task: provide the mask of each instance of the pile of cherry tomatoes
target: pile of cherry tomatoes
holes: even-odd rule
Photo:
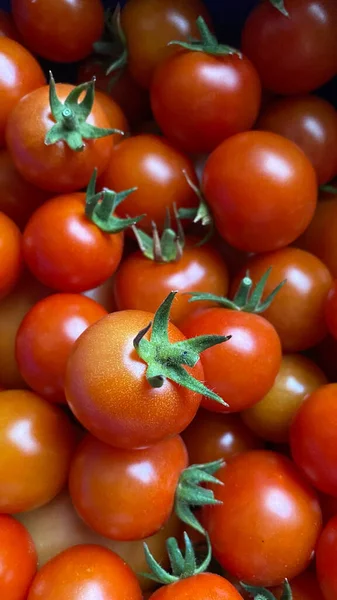
[[[107,10],[99,0],[11,0],[10,13],[0,13],[0,599],[10,600],[337,600],[337,123],[336,98],[337,56],[337,0],[263,0],[253,5],[243,25],[237,47],[228,45],[202,0],[132,0]]]

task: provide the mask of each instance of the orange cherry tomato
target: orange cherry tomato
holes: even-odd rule
[[[0,514],[0,589],[1,593],[6,600],[22,600],[27,597],[28,590],[37,568],[37,556],[33,541],[29,533],[26,528],[12,517],[8,515]]]

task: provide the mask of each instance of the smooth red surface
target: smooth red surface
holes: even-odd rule
[[[312,253],[324,262],[329,269],[333,277],[337,279],[337,249],[335,241],[337,234],[337,196],[330,195],[331,199],[327,201],[322,201],[318,203],[314,216],[309,226],[302,237],[297,241],[297,245],[305,250]]]
[[[204,573],[185,579],[181,580],[173,584],[162,587],[156,591],[151,595],[149,600],[186,600],[189,598],[196,600],[241,600],[242,597],[232,584],[224,578],[219,575],[211,573]]]
[[[337,577],[336,566],[337,544],[337,517],[333,517],[325,527],[320,537],[317,547],[316,555],[317,573],[318,578],[323,594],[324,600],[335,600],[337,593]]]
[[[0,515],[0,590],[6,600],[21,600],[27,596],[28,589],[37,569],[37,556],[33,541],[29,533],[24,526],[9,515]]]

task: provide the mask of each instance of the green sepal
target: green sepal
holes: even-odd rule
[[[91,221],[102,231],[109,234],[115,234],[124,231],[125,229],[134,225],[142,219],[144,215],[132,218],[119,218],[114,214],[117,207],[131,194],[139,188],[133,188],[117,193],[109,189],[105,188],[100,192],[96,193],[97,168],[95,169],[87,188],[85,212],[87,218]]]
[[[285,7],[284,0],[269,0],[273,7],[275,7],[280,13],[289,18],[290,15],[289,14]]]
[[[146,543],[143,544],[146,561],[151,573],[140,573],[139,575],[164,585],[168,585],[176,582],[182,579],[188,578],[206,571],[210,563],[212,555],[211,545],[208,536],[206,536],[207,544],[207,554],[203,561],[198,566],[194,547],[187,533],[184,533],[185,554],[182,553],[175,538],[170,538],[166,541],[166,545],[172,573],[164,569],[155,559],[151,553]]]
[[[218,304],[223,307],[238,311],[248,312],[258,314],[264,312],[271,304],[278,293],[287,281],[283,280],[263,301],[262,298],[265,286],[272,269],[272,267],[270,267],[255,286],[248,273],[241,281],[233,300],[223,297],[207,293],[191,292],[189,302],[202,301],[210,301]]]
[[[182,256],[185,242],[185,235],[175,206],[174,210],[177,226],[177,232],[171,227],[171,219],[169,210],[167,210],[165,222],[162,234],[159,235],[156,224],[152,221],[152,236],[134,226],[133,231],[140,249],[145,257],[156,262],[166,263],[179,261]]]
[[[242,55],[240,51],[230,46],[219,43],[216,37],[212,34],[203,17],[199,16],[196,21],[201,40],[194,40],[185,41],[173,40],[168,43],[168,45],[177,45],[187,50],[205,53],[211,55],[220,56],[236,55],[242,59]]]
[[[156,312],[152,323],[138,333],[133,342],[138,355],[147,363],[146,377],[149,384],[154,388],[162,387],[166,379],[170,380],[197,393],[201,394],[217,402],[226,407],[228,406],[221,397],[209,389],[201,382],[188,373],[184,366],[194,367],[198,361],[203,350],[227,341],[232,336],[208,335],[200,336],[171,344],[168,337],[168,326],[170,310],[177,291],[172,291],[162,303]],[[150,340],[145,339],[145,335],[152,327]]]
[[[115,57],[106,70],[106,75],[116,71],[122,72],[127,65],[128,61],[128,55],[127,40],[121,25],[121,16],[120,18],[121,8],[119,2],[114,10],[108,9],[105,14],[105,26],[102,38],[93,44],[93,48],[96,53],[101,54],[107,57]]]
[[[241,587],[247,592],[251,595],[254,600],[276,600],[276,599],[273,593],[266,589],[261,587],[257,587],[240,582]],[[282,595],[280,600],[292,600],[293,598],[292,591],[289,583],[287,579],[284,582],[284,586]]]
[[[215,499],[213,490],[202,487],[202,484],[209,483],[223,486],[223,482],[213,476],[225,464],[223,460],[218,460],[209,463],[197,465],[192,465],[184,470],[180,476],[175,495],[175,512],[179,519],[202,534],[206,534],[205,530],[200,523],[193,512],[191,507],[201,507],[209,505],[219,505],[222,501]]]
[[[205,243],[212,237],[214,230],[214,223],[213,218],[208,205],[199,187],[195,185],[193,181],[190,178],[186,170],[183,170],[184,175],[187,182],[190,187],[195,193],[199,200],[199,206],[195,208],[183,208],[183,207],[178,210],[178,217],[181,219],[185,219],[190,220],[196,224],[200,223],[203,227],[208,227],[209,229],[207,233],[204,237],[197,245],[199,246]]]
[[[329,184],[320,186],[320,191],[332,194],[337,194],[337,187],[336,187],[332,185],[327,185]]]
[[[50,72],[49,96],[51,112],[56,122],[47,133],[45,137],[45,145],[51,145],[63,140],[74,151],[82,151],[84,148],[84,140],[95,139],[118,133],[124,136],[124,132],[116,129],[104,128],[98,128],[86,122],[91,112],[94,100],[94,96],[95,80],[80,84],[71,91],[63,103],[59,99],[57,95],[55,82],[52,73]],[[84,99],[79,102],[79,98],[84,91]]]

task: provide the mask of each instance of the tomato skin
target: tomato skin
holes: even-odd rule
[[[154,116],[161,129],[170,141],[186,152],[196,153],[211,152],[225,139],[237,133],[250,129],[257,118],[261,99],[261,87],[259,77],[252,63],[245,57],[234,55],[220,57],[211,56],[204,52],[180,52],[159,65],[153,77],[151,88],[151,103]]]
[[[191,314],[202,308],[207,308],[213,304],[205,302],[190,303],[188,295],[182,294],[194,291],[211,293],[222,296],[227,296],[229,281],[227,268],[220,255],[210,244],[198,247],[188,246],[184,248],[182,258],[175,262],[167,263],[157,263],[145,257],[140,251],[132,254],[124,259],[115,277],[114,294],[118,310],[130,309],[155,311],[173,288],[180,292],[174,301],[170,315],[171,321],[178,326]]]
[[[184,600],[188,598],[193,598],[196,600],[242,600],[242,596],[229,581],[219,575],[211,573],[201,573],[169,585],[164,586],[155,591],[150,597],[150,600]]]
[[[19,279],[22,269],[22,261],[21,234],[16,224],[8,217],[4,213],[0,212],[0,300],[9,294],[14,288]]]
[[[222,459],[226,461],[236,455],[246,451],[263,447],[263,441],[247,428],[237,415],[227,414],[221,415],[204,409],[200,409],[192,422],[182,434],[182,436],[188,452],[190,464],[203,464],[217,460]]]
[[[315,573],[307,571],[297,577],[290,582],[292,593],[292,600],[324,600],[324,598],[318,582]],[[275,596],[277,600],[282,600],[283,586],[281,586],[276,589],[271,590]]]
[[[211,308],[190,316],[181,325],[181,329],[187,338],[207,334],[232,335],[231,339],[221,344],[204,351],[201,356],[201,362],[204,370],[205,384],[217,393],[229,404],[229,409],[204,397],[201,404],[208,409],[217,412],[237,412],[249,407],[261,399],[272,386],[281,364],[281,344],[275,329],[262,316],[223,308]]]
[[[264,311],[263,315],[275,328],[281,340],[283,351],[288,352],[297,352],[308,349],[322,340],[327,332],[324,315],[325,303],[331,285],[332,279],[327,267],[318,259],[308,252],[295,248],[290,247],[281,249],[275,252],[251,258],[237,275],[233,282],[231,293],[233,295],[238,286],[239,282],[248,270],[252,280],[256,284],[270,267],[272,268],[265,287],[264,297],[268,295],[279,283],[286,279],[286,283],[277,295],[268,309]]]
[[[36,186],[48,191],[63,193],[76,191],[86,187],[89,182],[95,166],[99,176],[107,166],[112,151],[113,141],[111,136],[90,140],[84,140],[84,149],[80,152],[72,151],[63,140],[46,147],[44,140],[47,133],[55,123],[50,111],[49,98],[49,86],[43,86],[21,99],[13,109],[8,120],[6,132],[6,139],[8,148],[17,169],[23,177]],[[109,120],[99,102],[95,99],[91,113],[86,122],[97,127],[109,128]],[[74,87],[68,84],[56,84],[56,93],[62,103]]]
[[[37,556],[33,541],[30,535],[24,526],[16,521],[12,516],[2,514],[0,517],[0,563],[1,567],[0,576],[0,588],[6,600],[21,600],[25,598],[30,584],[35,574],[37,566]]]
[[[332,196],[331,200],[320,202],[318,204],[313,218],[307,229],[295,244],[313,254],[323,261],[329,269],[333,277],[337,279],[337,255],[335,242],[337,233],[337,199]]]
[[[113,448],[88,434],[77,449],[72,461],[69,477],[69,490],[74,505],[78,513],[91,529],[109,538],[122,541],[141,540],[157,532],[167,521],[173,509],[175,493],[180,474],[188,465],[188,457],[186,448],[180,436],[173,437],[141,450],[124,450]]]
[[[334,0],[315,0],[311,2],[304,0],[287,0],[286,7],[290,18],[285,17],[268,2],[264,2],[256,6],[249,15],[242,33],[242,51],[251,59],[258,71],[264,87],[278,94],[296,94],[309,92],[319,87],[331,79],[337,72],[337,42],[335,34],[337,23],[337,14]]]
[[[322,518],[318,501],[315,494],[303,476],[287,458],[274,452],[259,450],[253,450],[234,457],[216,476],[225,484],[215,489],[215,497],[222,501],[221,505],[203,509],[204,517],[203,521],[209,533],[215,557],[225,569],[240,580],[253,585],[268,587],[282,584],[285,577],[291,579],[303,571],[309,563],[320,531]]]
[[[327,379],[321,370],[314,362],[299,354],[289,354],[283,356],[280,369],[273,386],[263,399],[242,413],[243,422],[257,435],[266,440],[278,443],[287,443],[289,439],[289,431],[291,422],[298,409],[308,395],[321,386],[327,383]]]
[[[74,343],[81,333],[93,323],[106,315],[107,311],[97,303],[90,299],[77,294],[54,294],[40,301],[32,307],[22,321],[16,337],[16,357],[21,374],[31,389],[51,402],[66,403],[64,392],[64,380],[67,361]]]
[[[28,0],[12,0],[11,8],[15,23],[27,48],[46,59],[59,62],[74,62],[84,58],[92,52],[92,44],[102,36],[104,22],[103,6],[99,0],[74,0],[70,3],[66,0],[60,0],[56,3],[51,0],[39,0],[32,2]],[[49,41],[46,45],[46,36]]]
[[[140,225],[143,230],[152,231],[152,221],[154,221],[159,229],[163,228],[167,210],[172,209],[175,202],[177,209],[182,207],[187,208],[197,206],[198,201],[195,194],[186,181],[183,171],[184,169],[193,182],[197,183],[196,177],[192,163],[188,157],[183,154],[164,139],[158,136],[144,134],[128,138],[114,148],[108,165],[98,183],[98,189],[105,187],[118,192],[134,187],[139,187],[130,197],[125,199],[116,212],[122,217],[128,215],[132,217],[145,214]]]
[[[33,393],[25,390],[13,390],[0,392],[0,441],[2,450],[0,464],[0,474],[2,485],[2,491],[0,499],[0,512],[5,513],[14,513],[32,509],[47,503],[62,489],[67,479],[71,456],[75,443],[75,436],[73,427],[70,421],[60,408],[52,405]]]
[[[124,233],[108,234],[102,231],[85,216],[85,193],[73,193],[52,198],[39,207],[30,218],[23,235],[23,253],[26,264],[37,279],[49,287],[58,291],[72,293],[79,293],[97,286],[103,283],[116,271],[122,256],[124,240]]]
[[[337,143],[337,113],[334,107],[324,99],[311,95],[302,95],[271,100],[262,112],[256,124],[257,129],[277,133],[296,143],[304,152],[315,168],[319,184],[321,185],[331,180],[336,173],[336,161],[335,150]]]
[[[108,119],[110,127],[116,129],[120,130],[126,134],[129,133],[129,125],[125,115],[120,107],[114,99],[104,92],[100,90],[95,90],[95,99],[99,102],[105,113]],[[113,139],[115,144],[123,140],[123,136],[118,134],[114,134]]]
[[[316,556],[317,574],[321,589],[325,600],[333,600],[336,598],[337,590],[336,564],[337,542],[337,516],[334,516],[325,527],[319,539],[316,552]]]
[[[42,69],[34,57],[20,44],[14,40],[4,36],[0,36],[0,92],[1,96],[0,115],[0,147],[5,146],[5,129],[10,115],[16,105],[22,97],[45,84],[45,78]]]
[[[41,568],[34,579],[28,595],[27,600],[89,600],[93,593],[102,600],[142,600],[142,593],[135,575],[123,560],[115,553],[105,548],[92,544],[81,544],[68,549],[56,556]]]
[[[294,241],[306,228],[313,217],[317,200],[317,183],[315,171],[304,153],[292,142],[274,133],[258,131],[252,131],[238,134],[224,141],[209,157],[203,175],[203,190],[215,217],[215,223],[222,237],[234,247],[244,251],[258,253],[278,249]]]

